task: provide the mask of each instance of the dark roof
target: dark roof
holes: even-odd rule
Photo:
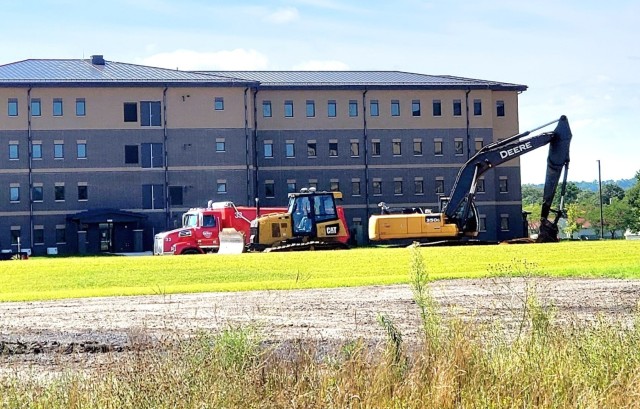
[[[139,222],[143,220],[147,219],[147,215],[139,213],[131,212],[118,209],[91,209],[67,217],[67,219],[71,221],[85,224],[102,223],[106,223],[110,221],[113,223]]]
[[[429,75],[398,71],[199,71],[184,71],[108,61],[99,56],[93,56],[89,59],[29,59],[0,66],[0,87],[22,86],[164,86],[256,86],[261,88],[282,89],[403,89],[480,89],[522,91],[528,88],[523,85],[442,75]]]
[[[221,77],[210,74],[174,70],[131,64],[108,61],[97,59],[103,64],[94,64],[91,59],[30,59],[0,66],[0,86],[30,85],[35,86],[41,85],[50,86],[120,86],[124,84],[131,86],[158,86],[158,84],[192,86],[237,86],[256,85],[251,81],[227,77]]]
[[[274,88],[364,88],[372,89],[391,88],[455,89],[483,89],[521,91],[527,90],[527,86],[523,85],[459,77],[443,75],[430,75],[398,71],[204,71],[203,73],[219,76],[224,76],[259,82],[261,87]]]

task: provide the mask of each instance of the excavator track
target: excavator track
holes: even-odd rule
[[[285,252],[294,251],[327,250],[333,250],[348,249],[349,247],[345,244],[338,242],[309,241],[309,242],[292,243],[266,248],[263,252]]]

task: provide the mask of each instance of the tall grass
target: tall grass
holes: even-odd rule
[[[83,376],[71,373],[52,382],[41,382],[34,378],[5,377],[0,380],[0,406],[9,408],[306,408],[640,408],[640,325],[626,327],[621,324],[600,320],[588,326],[554,324],[554,307],[543,304],[536,295],[535,277],[523,296],[525,301],[520,333],[515,337],[492,327],[481,328],[461,321],[444,319],[429,290],[429,275],[420,250],[413,248],[411,252],[411,281],[418,314],[422,317],[422,331],[418,342],[406,340],[387,316],[379,316],[379,323],[387,332],[387,341],[372,346],[362,339],[349,340],[327,352],[324,345],[302,340],[273,345],[264,341],[255,329],[249,327],[229,328],[217,334],[201,333],[189,340],[170,344],[161,349],[136,351],[125,359],[119,359],[107,370]],[[505,272],[522,268],[520,262],[500,267]]]

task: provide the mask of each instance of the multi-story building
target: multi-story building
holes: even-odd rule
[[[106,61],[100,55],[87,60],[27,60],[0,66],[0,249],[14,249],[19,244],[35,253],[118,252],[149,250],[154,233],[177,225],[184,210],[205,205],[208,200],[235,202],[244,205],[254,205],[256,197],[265,206],[285,205],[287,193],[306,187],[342,191],[349,224],[359,241],[367,240],[363,231],[369,215],[378,211],[377,204],[384,201],[392,206],[438,208],[439,196],[448,194],[461,165],[482,146],[518,132],[518,96],[527,86],[463,78],[398,72],[361,71],[321,72],[187,72]],[[482,238],[496,241],[523,235],[519,163],[516,159],[484,175],[479,184],[477,200]]]

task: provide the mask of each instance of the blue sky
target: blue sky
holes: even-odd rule
[[[640,136],[637,131],[640,117],[640,2],[620,0],[601,2],[586,0],[514,2],[491,0],[462,1],[376,0],[361,1],[335,0],[209,1],[201,0],[118,0],[100,1],[52,0],[30,1],[1,0],[3,22],[0,29],[0,64],[33,58],[86,58],[93,54],[102,54],[108,60],[183,69],[293,70],[316,69],[357,70],[397,70],[438,75],[450,75],[523,84],[530,88],[520,96],[520,131],[526,131],[567,114],[574,134],[569,179],[576,181],[597,180],[600,159],[603,180],[633,177],[640,168]],[[522,156],[522,183],[541,183],[544,179],[546,147]]]

